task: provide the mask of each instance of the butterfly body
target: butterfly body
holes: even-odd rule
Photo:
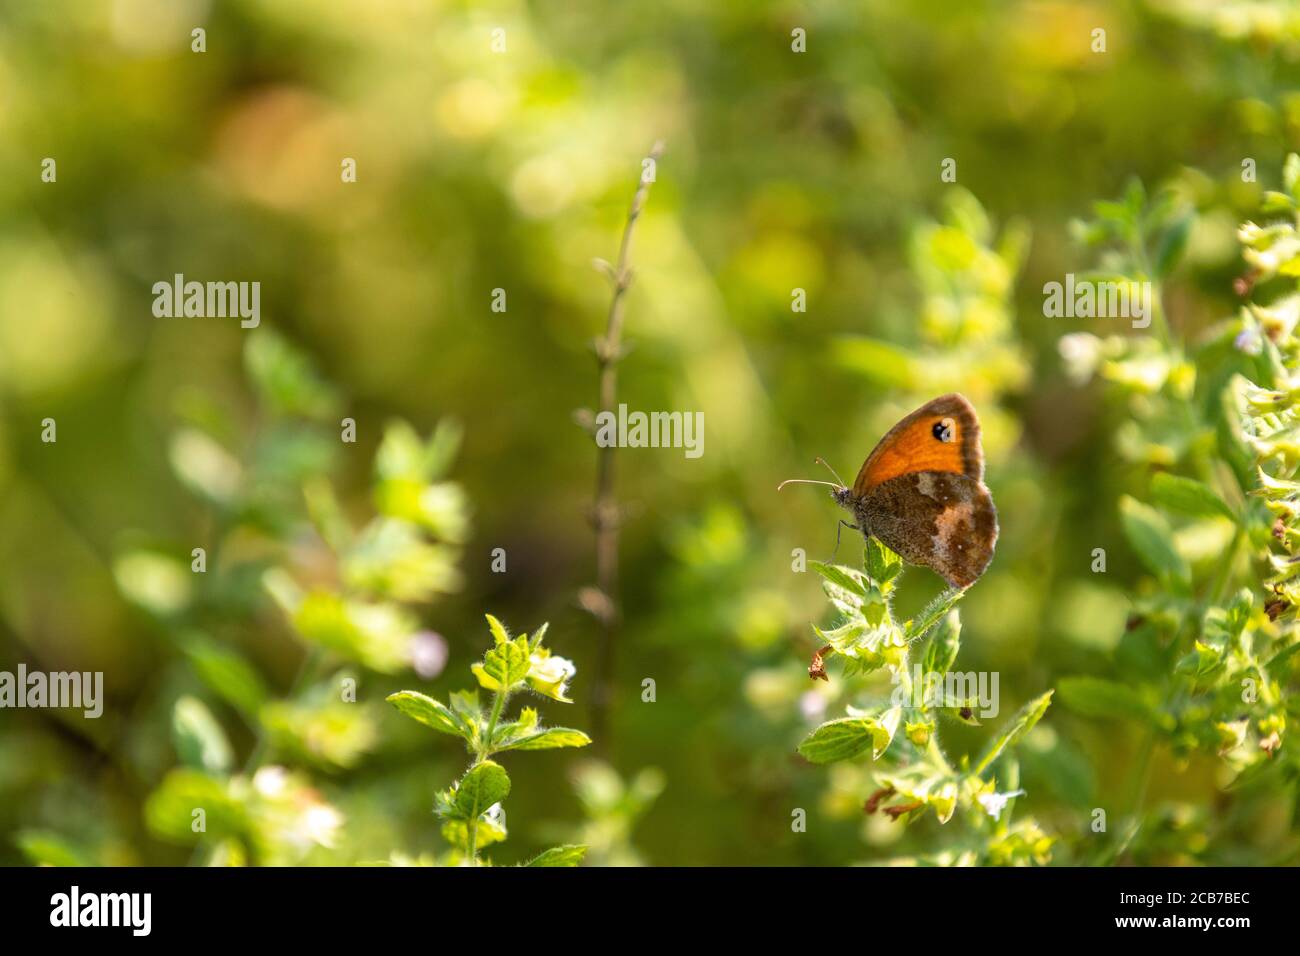
[[[991,562],[998,533],[997,515],[990,493],[983,483],[983,462],[979,424],[972,406],[964,397],[955,393],[936,398],[904,418],[879,442],[862,467],[852,487],[837,487],[831,497],[853,514],[856,526],[866,538],[874,536],[910,564],[928,567],[940,574],[952,586],[965,589],[977,579]]]

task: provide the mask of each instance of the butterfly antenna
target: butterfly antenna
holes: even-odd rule
[[[825,466],[835,478],[840,487],[846,487],[845,483],[830,465],[821,457],[817,457],[814,462]]]
[[[842,484],[837,484],[832,482],[808,479],[787,479],[778,486],[778,491],[782,489],[787,485],[793,483],[805,483],[829,486],[837,489],[843,487]]]

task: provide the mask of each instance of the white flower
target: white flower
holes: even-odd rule
[[[570,702],[566,695],[567,683],[576,673],[576,667],[572,661],[562,657],[551,655],[544,650],[533,652],[526,681],[533,690],[546,696],[564,702]]]
[[[1026,793],[1023,789],[1014,791],[1002,793],[982,793],[977,796],[977,800],[988,814],[994,819],[999,819],[1002,812],[1011,799]]]
[[[342,814],[331,805],[324,803],[314,803],[306,809],[299,822],[299,827],[304,836],[313,842],[330,849],[334,848],[338,831],[344,822]]]
[[[258,794],[267,798],[274,798],[284,793],[288,782],[288,773],[283,766],[266,766],[257,770],[253,778],[253,785]]]

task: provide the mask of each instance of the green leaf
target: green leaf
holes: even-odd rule
[[[1131,224],[1132,218],[1130,209],[1122,203],[1114,201],[1101,200],[1093,203],[1093,211],[1097,218],[1105,222],[1119,226],[1127,226]]]
[[[150,830],[156,835],[170,842],[192,845],[203,836],[210,840],[248,832],[251,822],[242,801],[234,796],[226,784],[199,771],[187,769],[177,769],[169,772],[158,787],[145,801],[144,816]],[[207,833],[198,835],[192,828],[195,809],[203,809]]]
[[[809,566],[831,585],[858,597],[865,598],[869,592],[861,572],[842,565],[831,565],[816,561],[810,561]]]
[[[436,480],[442,477],[449,469],[460,447],[464,430],[463,426],[458,420],[451,418],[444,418],[439,420],[427,444],[425,462],[426,472],[429,480]]]
[[[459,551],[453,547],[429,542],[425,533],[413,524],[399,519],[376,517],[354,536],[343,555],[342,579],[349,590],[403,603],[425,602],[439,594],[452,593],[461,587],[463,579],[457,566]]]
[[[1283,183],[1286,190],[1295,200],[1300,201],[1300,155],[1291,152],[1286,158],[1283,168]]]
[[[1139,177],[1134,176],[1130,178],[1126,186],[1124,200],[1124,205],[1129,215],[1130,221],[1135,222],[1141,214],[1146,204],[1146,191]]]
[[[456,785],[449,788],[435,792],[433,812],[438,816],[447,819],[462,819],[463,815],[456,804]]]
[[[1162,235],[1155,255],[1155,271],[1157,277],[1163,277],[1169,274],[1181,258],[1185,250],[1195,219],[1193,214],[1187,213],[1174,222]]]
[[[903,570],[902,558],[874,537],[866,539],[865,550],[865,564],[868,575],[879,587],[891,581]]]
[[[174,704],[172,726],[174,743],[181,762],[186,766],[216,774],[228,772],[233,762],[233,751],[222,728],[202,701],[190,696],[182,696]]]
[[[1057,689],[1066,706],[1083,716],[1099,718],[1117,718],[1134,720],[1145,723],[1152,723],[1169,730],[1174,722],[1169,715],[1160,713],[1138,690],[1127,685],[1099,678],[1082,676],[1060,678]]]
[[[188,566],[172,556],[145,550],[134,550],[114,558],[112,569],[118,589],[129,600],[159,617],[167,617],[181,613],[189,606],[192,597],[194,576]]]
[[[473,820],[492,806],[504,800],[510,791],[511,783],[506,771],[498,764],[490,760],[485,760],[472,768],[466,773],[457,786],[454,799],[456,810],[466,819]]]
[[[1172,362],[1166,354],[1149,354],[1145,352],[1138,352],[1127,357],[1104,361],[1101,366],[1101,373],[1106,379],[1141,394],[1154,394],[1164,386],[1172,371]],[[1152,447],[1163,449],[1158,436],[1153,436]]]
[[[230,505],[239,493],[243,480],[243,473],[241,463],[218,442],[201,430],[194,428],[183,428],[172,437],[168,449],[169,461],[179,480],[193,492],[219,505]]]
[[[487,652],[481,665],[475,664],[472,669],[483,687],[491,692],[501,688],[510,689],[527,677],[531,666],[527,634],[512,641],[507,638],[501,643]]]
[[[889,745],[898,726],[901,715],[901,708],[894,707],[877,717],[867,716],[852,716],[830,721],[817,728],[798,746],[799,753],[812,763],[822,764],[855,758],[869,751],[874,759],[878,758]]]
[[[588,849],[587,845],[564,845],[547,849],[530,860],[524,865],[530,867],[576,867],[581,863]]]
[[[439,422],[429,440],[425,442],[408,422],[397,419],[386,423],[382,440],[375,457],[375,474],[382,481],[391,481],[421,483],[437,480],[446,472],[460,444],[462,428],[456,421],[445,419]]]
[[[458,713],[440,702],[417,691],[404,690],[390,695],[385,699],[403,713],[421,723],[443,733],[460,737],[468,741],[473,739],[474,725],[467,721],[463,714]]]
[[[381,514],[418,525],[440,540],[453,543],[464,543],[469,531],[469,515],[468,500],[463,488],[452,482],[427,483],[408,479],[383,479],[376,485],[373,495],[376,507]]]
[[[470,725],[476,727],[483,721],[483,714],[477,690],[464,690],[451,693],[449,697],[451,709]]]
[[[1233,599],[1226,612],[1224,626],[1232,637],[1240,636],[1249,622],[1254,603],[1254,593],[1248,588],[1242,588]]]
[[[490,845],[504,841],[508,836],[503,817],[480,816],[476,826],[476,847],[479,851]],[[449,819],[442,824],[441,831],[443,838],[463,852],[468,852],[468,821],[460,819]]]
[[[21,830],[15,835],[14,842],[30,863],[37,866],[84,867],[93,865],[80,848],[56,832],[36,829]]]
[[[1184,585],[1190,584],[1190,566],[1175,548],[1173,533],[1164,517],[1158,511],[1125,494],[1120,501],[1121,520],[1124,532],[1131,545],[1144,565],[1159,577]]]
[[[1300,481],[1275,478],[1258,467],[1257,472],[1260,487],[1251,493],[1271,500],[1286,500],[1300,496]]]
[[[957,806],[959,795],[958,781],[947,772],[936,772],[926,764],[916,764],[893,773],[881,773],[877,775],[877,785],[896,791],[891,800],[896,804],[920,803],[917,807],[902,817],[906,819],[920,815],[927,808],[932,809],[941,824],[950,820]]]
[[[310,359],[280,336],[263,327],[246,340],[244,355],[245,367],[263,402],[282,414],[321,418],[331,414],[338,404],[337,395],[320,377]]]
[[[401,480],[415,482],[424,482],[430,480],[428,450],[424,442],[411,424],[403,420],[394,419],[385,424],[381,441],[374,458],[375,475],[381,480]]]
[[[1269,671],[1283,664],[1293,656],[1300,652],[1300,640],[1275,654],[1265,663],[1264,668]]]
[[[851,617],[862,614],[875,614],[868,622],[874,625],[881,623],[887,609],[884,594],[863,571],[841,565],[830,565],[812,560],[808,565],[823,578],[823,589],[835,607],[842,613]]]
[[[370,749],[380,736],[372,708],[343,700],[338,693],[339,681],[350,674],[341,670],[327,681],[305,690],[291,698],[273,700],[264,707],[259,716],[269,742],[282,759],[326,766],[331,769],[351,767]]]
[[[950,670],[958,655],[960,647],[961,622],[959,612],[953,610],[947,613],[938,629],[927,645],[923,661],[922,674],[936,673],[943,674]]]
[[[905,638],[909,644],[923,637],[944,619],[965,594],[964,590],[950,587],[940,594],[926,606],[916,618],[908,622],[905,632]]]
[[[416,632],[416,625],[409,612],[400,605],[388,602],[372,603],[346,600],[339,595],[327,591],[319,590],[306,595],[293,613],[293,626],[307,640],[378,670],[391,673],[407,666],[411,636]]]
[[[497,751],[520,750],[526,751],[554,749],[568,747],[583,747],[590,744],[591,740],[584,732],[568,728],[549,728],[505,743],[496,747]]]
[[[343,553],[351,546],[352,530],[339,502],[331,482],[324,476],[316,475],[303,482],[303,497],[309,519],[322,538],[335,553]]]
[[[181,645],[200,678],[228,703],[246,716],[255,716],[270,695],[265,683],[255,668],[237,652],[200,635],[188,635],[181,638]]]
[[[489,628],[494,640],[494,645],[498,646],[508,643],[510,640],[507,629],[497,618],[490,614],[485,615]]]
[[[1224,649],[1197,639],[1194,643],[1193,650],[1182,657],[1178,662],[1175,668],[1176,672],[1189,675],[1198,678],[1204,678],[1221,669],[1224,663]]]
[[[996,760],[1007,749],[1016,743],[1038,723],[1050,705],[1054,691],[1049,691],[1025,704],[990,743],[972,771],[976,774],[981,773]]]
[[[1219,516],[1235,519],[1233,512],[1208,486],[1197,480],[1160,471],[1152,478],[1151,493],[1155,503],[1171,511],[1195,517],[1212,517]]]
[[[922,378],[922,363],[914,354],[898,346],[871,338],[856,336],[843,336],[832,343],[832,354],[837,362],[883,388],[907,390],[913,388]]]
[[[500,740],[507,740],[528,735],[540,729],[538,725],[539,717],[535,708],[523,707],[518,718],[512,722],[500,726],[495,736]]]

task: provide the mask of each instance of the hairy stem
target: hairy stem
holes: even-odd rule
[[[505,704],[508,692],[504,687],[497,691],[484,740],[481,743],[475,765],[477,765],[487,758],[492,752],[492,745],[495,733],[495,729]]]

